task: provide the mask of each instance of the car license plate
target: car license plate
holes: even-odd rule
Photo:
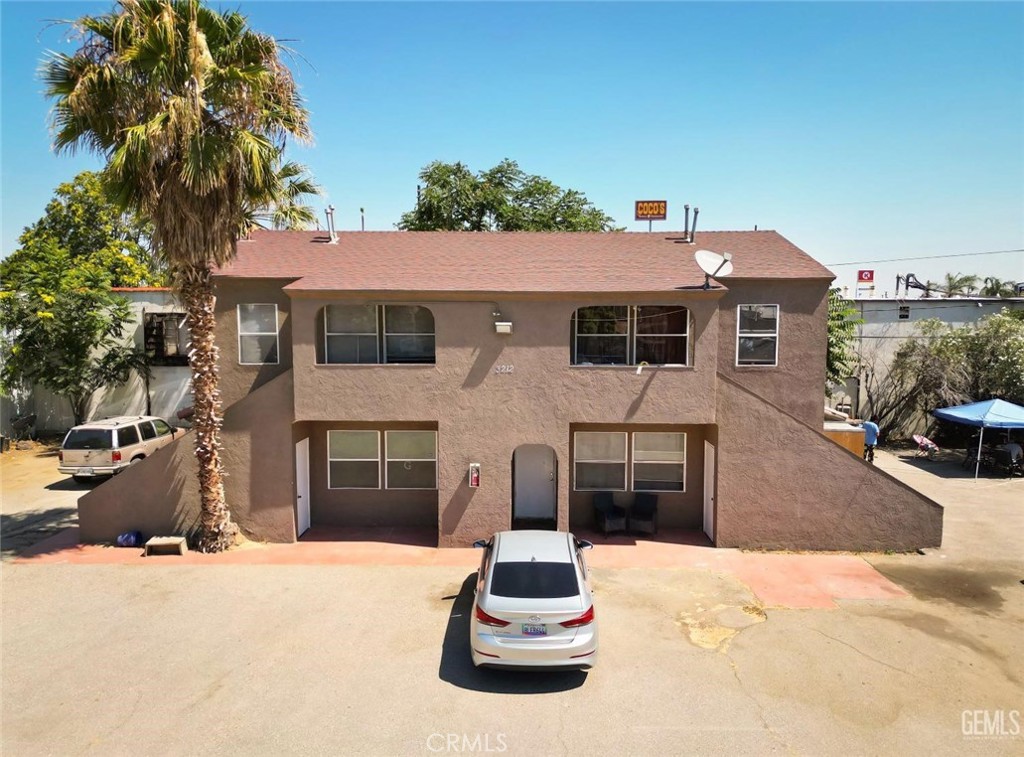
[[[522,629],[523,636],[538,636],[547,635],[547,629],[545,624],[523,624]]]
[[[94,469],[92,468],[81,468],[79,471],[79,475],[93,475],[94,473]]]

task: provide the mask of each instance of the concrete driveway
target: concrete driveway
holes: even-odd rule
[[[17,450],[12,446],[9,451],[0,455],[0,557],[9,559],[29,546],[63,529],[77,524],[77,499],[91,489],[91,484],[77,484],[71,477],[58,472],[57,446],[36,442],[32,450]]]
[[[873,754],[899,750],[943,754],[1022,754],[1024,579],[1020,542],[1024,481],[988,480],[974,487],[912,462],[880,454],[878,463],[947,506],[945,546],[927,555],[869,556],[870,562],[911,594],[900,598],[837,601],[830,610],[767,607],[743,579],[706,567],[594,567],[602,647],[598,667],[588,674],[506,674],[472,669],[465,649],[473,570],[465,565],[95,565],[7,562],[2,570],[2,750],[5,755],[64,754],[415,754],[502,753],[515,755],[728,753]]]

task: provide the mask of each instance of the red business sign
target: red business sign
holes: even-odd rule
[[[873,283],[874,277],[874,270],[858,270],[858,282],[863,283]]]
[[[644,201],[635,201],[635,220],[667,220],[667,201],[657,201],[648,200]]]

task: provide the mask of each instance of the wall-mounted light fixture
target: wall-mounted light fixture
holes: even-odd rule
[[[495,332],[499,334],[511,334],[513,331],[513,325],[511,321],[503,318],[499,308],[496,303],[493,303],[494,307],[492,312],[492,316],[494,319]]]

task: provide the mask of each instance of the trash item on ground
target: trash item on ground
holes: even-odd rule
[[[119,535],[116,540],[117,546],[122,547],[142,547],[145,541],[143,534],[141,532],[136,530],[123,533]]]

